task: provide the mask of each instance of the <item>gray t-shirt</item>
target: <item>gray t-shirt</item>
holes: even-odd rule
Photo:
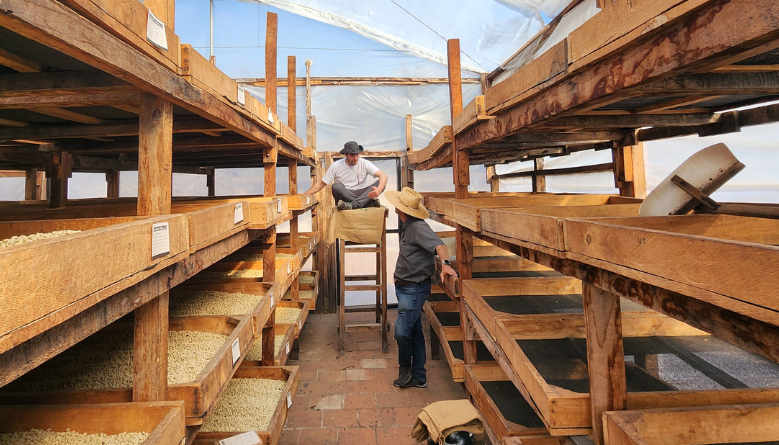
[[[435,272],[434,256],[436,252],[436,247],[445,244],[435,233],[424,220],[410,217],[406,222],[401,222],[399,240],[400,238],[400,250],[394,274],[395,280],[408,281],[418,283],[432,277]]]

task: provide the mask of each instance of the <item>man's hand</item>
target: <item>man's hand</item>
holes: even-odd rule
[[[442,264],[440,278],[442,284],[445,280],[445,276],[452,276],[455,278],[459,277],[458,276],[456,272],[455,272],[453,268],[445,264]]]
[[[377,188],[379,187],[372,187],[372,191],[368,193],[368,197],[372,199],[374,199],[378,198],[382,191]]]

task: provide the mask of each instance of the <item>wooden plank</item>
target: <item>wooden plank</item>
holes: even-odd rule
[[[434,308],[428,300],[423,307],[423,311],[430,324],[430,327],[434,332],[440,343],[441,348],[443,352],[452,375],[453,381],[457,382],[461,382],[465,381],[465,373],[463,360],[455,357],[450,346],[449,342],[452,341],[462,340],[462,331],[459,326],[453,327],[446,327],[442,326],[436,314],[436,310],[440,310],[443,312],[449,312],[438,308]],[[453,312],[459,312],[459,308],[458,310]]]
[[[0,433],[9,433],[34,429],[58,432],[72,431],[77,433],[114,435],[126,432],[145,432],[149,435],[144,443],[164,445],[178,445],[184,437],[185,432],[183,402],[177,401],[164,402],[107,404],[69,405],[11,406],[0,408]]]
[[[489,114],[496,114],[518,103],[517,97],[534,87],[556,78],[558,79],[566,75],[569,63],[568,56],[568,42],[564,40],[549,48],[546,52],[530,62],[508,78],[488,89],[485,93],[485,106]]]
[[[622,323],[619,297],[586,283],[583,286],[583,296],[587,346],[587,367],[589,377],[593,438],[597,444],[603,444],[603,424],[602,419],[604,411],[614,411],[625,410],[627,403],[627,389],[624,352],[622,341]]]
[[[278,16],[276,13],[268,12],[266,22],[265,56],[266,100],[266,104],[270,111],[277,112],[277,40]]]
[[[139,156],[138,189],[138,215],[147,215],[169,214],[171,207],[172,185],[172,136],[173,114],[171,103],[150,94],[143,94],[141,101]]]
[[[246,229],[251,220],[249,203],[245,200],[237,203],[229,203],[213,206],[205,209],[192,211],[187,213],[189,224],[190,252],[193,252],[202,248],[208,246],[237,232]]]
[[[455,134],[460,132],[475,124],[480,120],[489,119],[485,105],[485,96],[476,96],[454,119],[452,122],[452,129]]]
[[[228,76],[198,52],[190,44],[181,44],[181,71],[182,75],[195,85],[204,90],[212,92],[216,97],[225,99],[231,104],[237,104],[238,85],[233,79]]]
[[[742,443],[773,442],[779,440],[779,430],[774,420],[779,412],[779,404],[757,404],[752,405],[717,406],[709,407],[660,409],[652,409],[624,412],[608,412],[604,417],[604,428],[607,433],[607,443],[615,445],[627,445],[640,444],[653,445],[657,444],[676,445],[695,443]]]
[[[544,206],[517,208],[484,209],[480,210],[480,220],[482,232],[489,235],[497,234],[512,240],[522,241],[553,249],[561,252],[565,250],[563,223],[564,218],[611,217],[638,216],[638,210],[641,204],[604,204],[606,205],[570,206]]]
[[[605,261],[718,294],[750,304],[764,307],[776,311],[779,307],[775,300],[776,290],[773,285],[779,278],[779,271],[769,266],[779,254],[777,235],[777,222],[773,220],[722,215],[691,215],[676,217],[622,218],[588,221],[565,221],[565,228],[567,250],[586,257]],[[664,258],[675,258],[671,264],[660,261],[657,252],[666,252]],[[728,258],[728,262],[722,262],[721,258]]]
[[[436,153],[438,153],[445,147],[452,142],[453,137],[452,126],[446,125],[441,128],[426,147],[420,150],[416,150],[408,153],[408,159],[410,164],[417,164],[432,159]]]

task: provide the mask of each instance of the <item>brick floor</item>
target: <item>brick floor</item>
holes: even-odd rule
[[[282,444],[346,444],[363,445],[386,444],[400,445],[416,443],[410,437],[411,427],[419,410],[433,401],[465,398],[462,384],[453,382],[446,360],[436,361],[430,359],[428,333],[424,334],[428,340],[428,361],[426,367],[430,386],[425,389],[412,388],[400,389],[393,386],[391,381],[397,377],[397,345],[390,335],[389,354],[382,354],[379,334],[375,332],[354,332],[347,335],[347,351],[343,357],[338,354],[337,316],[333,314],[310,314],[300,336],[300,359],[286,364],[300,366],[300,384],[281,440]],[[348,314],[348,322],[369,322],[373,314]],[[390,320],[394,321],[397,312],[390,310]]]

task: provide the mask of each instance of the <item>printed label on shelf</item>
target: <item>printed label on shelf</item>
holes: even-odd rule
[[[165,50],[168,50],[167,37],[166,38],[165,24],[160,20],[149,10],[148,12],[147,29],[147,39],[153,44]]]
[[[287,265],[287,274],[290,274],[291,272],[291,263],[288,262]]]
[[[290,344],[288,343],[286,343],[286,355],[289,355],[290,353]]]
[[[170,244],[169,223],[167,222],[161,223],[153,224],[152,229],[152,259],[164,256],[170,253]]]
[[[274,306],[275,304],[275,302],[273,292],[271,292],[270,295],[271,306]]]
[[[306,204],[309,205],[310,205],[311,201],[311,197],[312,196],[308,195],[306,197]]]
[[[221,445],[257,445],[261,443],[261,441],[259,437],[255,431],[249,431],[226,439],[220,440],[219,443]]]
[[[274,123],[273,115],[272,111],[269,110],[268,116],[268,120],[270,123]]]
[[[240,348],[240,343],[238,338],[236,338],[234,342],[232,344],[232,360],[233,366],[240,358],[241,353]]]
[[[298,322],[298,330],[299,332],[303,330],[302,329],[303,324],[302,320]]]
[[[234,212],[234,224],[238,224],[244,220],[242,203],[238,203],[240,204],[236,204]]]
[[[292,404],[292,399],[291,394],[288,393],[287,396],[287,407],[288,409],[291,408]]]
[[[278,200],[277,201],[277,213],[282,213],[282,203],[280,199]]]
[[[243,86],[239,85],[238,84],[237,91],[237,101],[240,105],[244,106],[246,105],[245,90]]]

